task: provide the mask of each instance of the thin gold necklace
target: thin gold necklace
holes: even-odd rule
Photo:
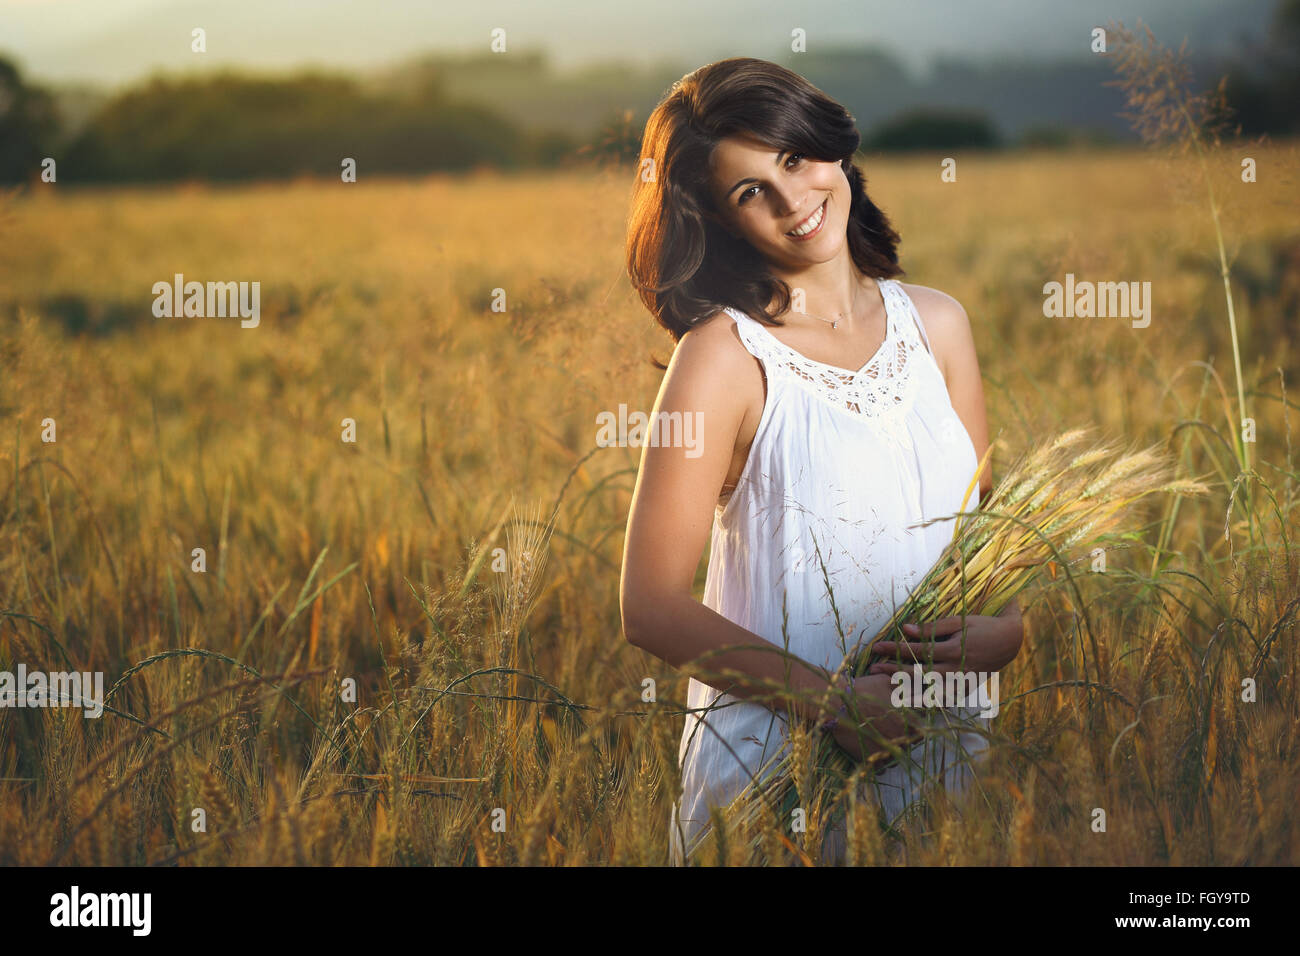
[[[829,324],[833,330],[837,330],[839,325],[840,319],[831,320],[823,317],[804,312],[803,314],[820,320]],[[856,303],[861,293],[861,285],[859,284],[849,311],[849,316],[851,318],[856,307]]]

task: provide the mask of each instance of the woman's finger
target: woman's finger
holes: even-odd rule
[[[903,633],[927,637],[949,635],[961,629],[963,619],[959,616],[950,616],[920,625],[909,622],[902,625]],[[972,616],[968,615],[967,619]]]
[[[893,657],[902,654],[910,659],[914,658],[919,650],[922,656],[925,656],[925,649],[931,647],[933,642],[922,641],[908,642],[880,641],[872,646],[872,654]]]
[[[914,674],[915,664],[905,664],[901,665],[888,662],[879,662],[872,665],[869,669],[868,674],[884,674],[891,675],[901,672],[910,675]],[[922,676],[932,672],[942,676],[958,670],[958,661],[937,661],[931,666],[925,666],[922,670]]]
[[[873,646],[873,653],[897,657],[901,655],[904,660],[923,663],[933,660],[951,660],[960,654],[960,642],[950,641],[933,642],[929,641],[919,641],[917,642],[879,642]]]

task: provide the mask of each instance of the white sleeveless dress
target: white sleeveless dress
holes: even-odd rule
[[[896,280],[877,280],[886,308],[887,334],[876,354],[857,372],[814,361],[782,343],[762,323],[728,307],[745,348],[761,361],[766,377],[767,398],[746,464],[731,496],[715,513],[703,603],[744,628],[810,662],[834,670],[853,646],[874,636],[939,557],[952,536],[953,519],[915,528],[908,525],[957,513],[979,462],[970,437],[951,405],[946,385],[910,296]],[[679,864],[709,821],[709,804],[725,806],[773,756],[788,749],[786,719],[763,705],[726,694],[692,678],[679,756],[683,794],[670,819],[672,861]],[[892,821],[916,800],[926,777],[941,778],[948,791],[962,790],[971,779],[970,758],[988,747],[980,733],[931,736],[912,751],[913,765],[890,765],[875,774],[876,799]],[[972,706],[948,710],[964,726],[988,726]],[[966,509],[973,510],[978,497],[974,491]]]

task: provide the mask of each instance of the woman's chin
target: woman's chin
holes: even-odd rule
[[[806,264],[815,264],[825,262],[835,258],[840,252],[845,243],[841,236],[838,241],[822,241],[818,240],[808,243],[806,247],[796,246],[792,249],[786,249],[786,257],[788,261]]]

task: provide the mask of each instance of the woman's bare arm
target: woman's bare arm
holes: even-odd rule
[[[696,448],[644,446],[629,515],[620,586],[620,604],[624,634],[630,642],[681,670],[735,696],[749,698],[781,712],[788,703],[776,699],[779,688],[788,687],[799,700],[789,702],[798,717],[812,721],[823,713],[816,702],[830,682],[830,673],[785,653],[783,649],[706,607],[693,596],[693,582],[711,530],[716,504],[743,428],[752,433],[764,399],[762,374],[755,360],[741,344],[731,319],[721,312],[687,333],[677,345],[663,380],[653,413],[677,413],[695,416]],[[739,649],[737,645],[762,645],[765,649]],[[736,672],[723,680],[716,675],[723,671]]]

